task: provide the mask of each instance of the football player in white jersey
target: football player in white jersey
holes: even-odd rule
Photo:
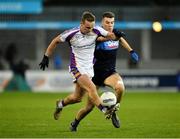
[[[91,79],[94,75],[93,68],[93,60],[95,47],[95,43],[98,36],[103,36],[110,39],[116,39],[116,37],[113,32],[109,32],[100,27],[95,27],[95,17],[92,13],[88,12],[84,12],[81,19],[80,27],[75,28],[66,31],[54,38],[49,45],[40,64],[39,63],[40,69],[45,70],[46,66],[47,68],[49,63],[49,58],[52,54],[58,43],[65,42],[69,42],[69,43],[71,47],[71,57],[69,69],[74,78],[75,87],[75,91],[62,100],[57,100],[56,103],[56,108],[54,114],[54,119],[58,121],[60,114],[62,110],[66,105],[80,102],[86,91],[93,104],[96,106],[104,113],[108,113],[109,110],[101,104],[101,102],[96,90],[96,86],[94,84],[91,80]]]

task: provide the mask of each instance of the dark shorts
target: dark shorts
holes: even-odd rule
[[[92,79],[93,83],[98,86],[105,86],[104,81],[106,78],[115,73],[117,72],[113,69],[111,70],[95,70],[94,73],[94,77]]]

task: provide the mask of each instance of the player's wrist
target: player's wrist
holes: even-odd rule
[[[135,51],[133,49],[128,52],[131,54],[135,52]]]
[[[44,54],[43,60],[47,65],[49,62],[49,57],[48,56]]]
[[[49,58],[49,55],[45,53],[44,56],[44,57]]]

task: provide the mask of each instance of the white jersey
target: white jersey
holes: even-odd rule
[[[107,36],[108,32],[102,28],[98,26],[97,26],[93,28],[92,32],[91,32],[87,34],[81,34],[79,26],[78,28],[74,28],[66,31],[61,34],[60,33],[60,37],[61,41],[65,42],[65,41],[69,42],[69,43],[71,47],[71,55],[70,68],[77,68],[80,73],[82,74],[86,74],[90,77],[92,77],[94,76],[93,65],[94,53],[96,40],[98,36]]]

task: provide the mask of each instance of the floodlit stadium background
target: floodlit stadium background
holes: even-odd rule
[[[142,88],[154,89],[159,88],[164,89],[177,90],[177,86],[178,82],[176,77],[180,68],[180,51],[179,46],[180,26],[180,2],[176,0],[167,1],[155,0],[138,0],[106,1],[92,1],[88,0],[85,2],[81,0],[74,1],[70,0],[43,0],[0,0],[0,39],[1,59],[3,66],[1,70],[0,82],[1,86],[1,92],[6,84],[4,80],[9,80],[12,76],[9,70],[9,66],[7,62],[3,57],[9,44],[15,44],[17,49],[17,59],[22,59],[29,64],[29,70],[26,71],[26,76],[29,84],[34,91],[47,91],[72,90],[70,77],[68,73],[69,55],[69,49],[66,43],[59,45],[51,59],[50,66],[47,72],[40,72],[38,65],[41,60],[44,53],[45,49],[53,38],[54,37],[65,30],[79,25],[79,23],[82,12],[87,10],[93,12],[96,16],[97,24],[100,24],[101,16],[103,12],[108,11],[114,12],[116,16],[116,20],[115,27],[125,32],[127,40],[134,49],[140,56],[141,60],[138,65],[131,65],[129,61],[129,55],[124,49],[120,49],[118,53],[117,66],[117,71],[123,75],[125,84],[129,88],[141,89]],[[59,71],[58,66],[60,66],[61,73]],[[60,65],[56,65],[58,61]],[[47,75],[45,78],[43,74]],[[64,82],[65,79],[68,82]]]
[[[180,0],[80,0],[0,0],[0,138],[180,138],[180,50],[179,46],[180,30]],[[93,12],[96,16],[98,25],[100,22],[102,13],[106,11],[111,11],[115,13],[116,19],[115,27],[125,32],[127,40],[134,49],[140,56],[140,61],[138,65],[130,64],[129,55],[122,47],[118,52],[117,71],[122,75],[126,88],[121,104],[121,108],[117,113],[121,121],[121,128],[115,129],[110,120],[106,120],[103,114],[96,108],[80,123],[77,134],[69,131],[69,126],[79,109],[85,105],[86,96],[81,103],[75,104],[64,108],[60,119],[57,121],[53,119],[53,114],[56,100],[60,98],[65,98],[73,89],[72,78],[68,72],[69,56],[69,48],[66,43],[59,45],[51,59],[49,67],[46,71],[41,71],[38,66],[49,43],[54,37],[65,30],[79,25],[80,19],[82,12],[87,10]],[[25,72],[25,81],[21,74],[13,74],[7,60],[12,58],[16,64],[15,69],[21,73]],[[105,90],[110,88],[102,88],[101,92]]]

